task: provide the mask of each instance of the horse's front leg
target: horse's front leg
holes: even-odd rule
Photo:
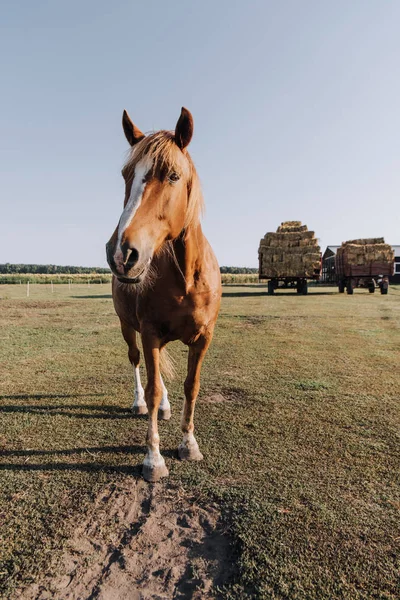
[[[144,391],[141,382],[139,367],[140,359],[140,352],[137,346],[136,339],[136,332],[133,327],[121,321],[121,328],[123,336],[129,348],[128,355],[131,363],[134,369],[134,381],[135,385],[134,392],[134,401],[132,407],[132,412],[135,414],[139,414],[144,415],[148,412],[146,403],[144,397]]]
[[[168,475],[168,471],[164,459],[160,453],[159,446],[160,439],[159,439],[157,418],[160,405],[163,395],[163,389],[161,382],[159,362],[160,354],[160,342],[155,336],[142,334],[143,351],[145,357],[148,381],[145,391],[145,398],[148,410],[147,454],[144,460],[143,467],[143,476],[147,481],[154,482]]]
[[[185,395],[185,399],[181,425],[183,433],[183,440],[178,449],[179,457],[183,460],[193,460],[198,461],[204,459],[200,451],[196,440],[194,436],[194,409],[200,386],[200,373],[203,360],[211,340],[211,334],[209,337],[203,336],[197,340],[195,344],[189,346],[188,365],[188,371],[184,386]]]

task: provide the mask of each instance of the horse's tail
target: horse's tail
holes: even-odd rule
[[[176,366],[174,360],[168,352],[164,346],[160,353],[160,369],[162,373],[166,378],[168,380],[173,380],[176,375]]]

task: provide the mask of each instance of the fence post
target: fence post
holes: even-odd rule
[[[51,279],[51,292],[54,293],[53,282]]]
[[[28,279],[27,286],[27,296],[28,298],[30,293],[29,288],[29,281]]]

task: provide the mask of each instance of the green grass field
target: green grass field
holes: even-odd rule
[[[399,598],[400,492],[399,482],[400,380],[400,288],[392,286],[387,297],[357,289],[352,297],[338,294],[335,288],[312,288],[308,296],[299,296],[289,289],[267,298],[266,288],[255,285],[226,287],[214,341],[203,369],[202,387],[196,411],[196,433],[205,460],[198,464],[179,463],[174,454],[181,437],[179,426],[187,348],[177,343],[169,346],[177,364],[177,378],[168,385],[173,412],[172,421],[160,423],[161,446],[170,471],[169,485],[178,485],[207,504],[211,499],[220,503],[224,525],[235,544],[236,574],[220,593],[226,598],[299,599],[392,599]],[[145,450],[146,421],[131,416],[132,373],[107,284],[91,286],[75,284],[53,286],[31,285],[29,299],[24,285],[0,285],[0,412],[0,574],[3,598],[12,598],[14,591],[42,574],[104,485],[126,478],[138,477]],[[208,396],[220,393],[226,401],[206,402]]]

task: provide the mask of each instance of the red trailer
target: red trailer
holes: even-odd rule
[[[320,277],[321,267],[319,269],[315,269],[312,276],[308,276],[303,273],[296,276],[284,276],[278,277],[269,273],[264,273],[262,269],[262,261],[260,257],[259,264],[259,281],[268,280],[268,294],[273,295],[276,289],[280,287],[285,288],[296,288],[297,293],[304,295],[308,293],[308,280],[318,281]]]
[[[370,293],[374,292],[376,287],[380,288],[381,294],[388,294],[389,278],[394,272],[394,260],[391,262],[370,262],[364,265],[360,265],[348,264],[346,253],[336,254],[335,263],[335,269],[339,291],[341,294],[346,290],[348,294],[353,294],[354,287],[361,286],[368,287]]]
[[[268,294],[272,295],[278,287],[289,287],[296,288],[298,294],[307,294],[308,288],[308,280],[318,280],[321,272],[321,254],[317,239],[313,231],[309,231],[307,226],[298,221],[285,221],[278,227],[276,232],[269,232],[260,240],[259,251],[259,280],[268,280]]]

